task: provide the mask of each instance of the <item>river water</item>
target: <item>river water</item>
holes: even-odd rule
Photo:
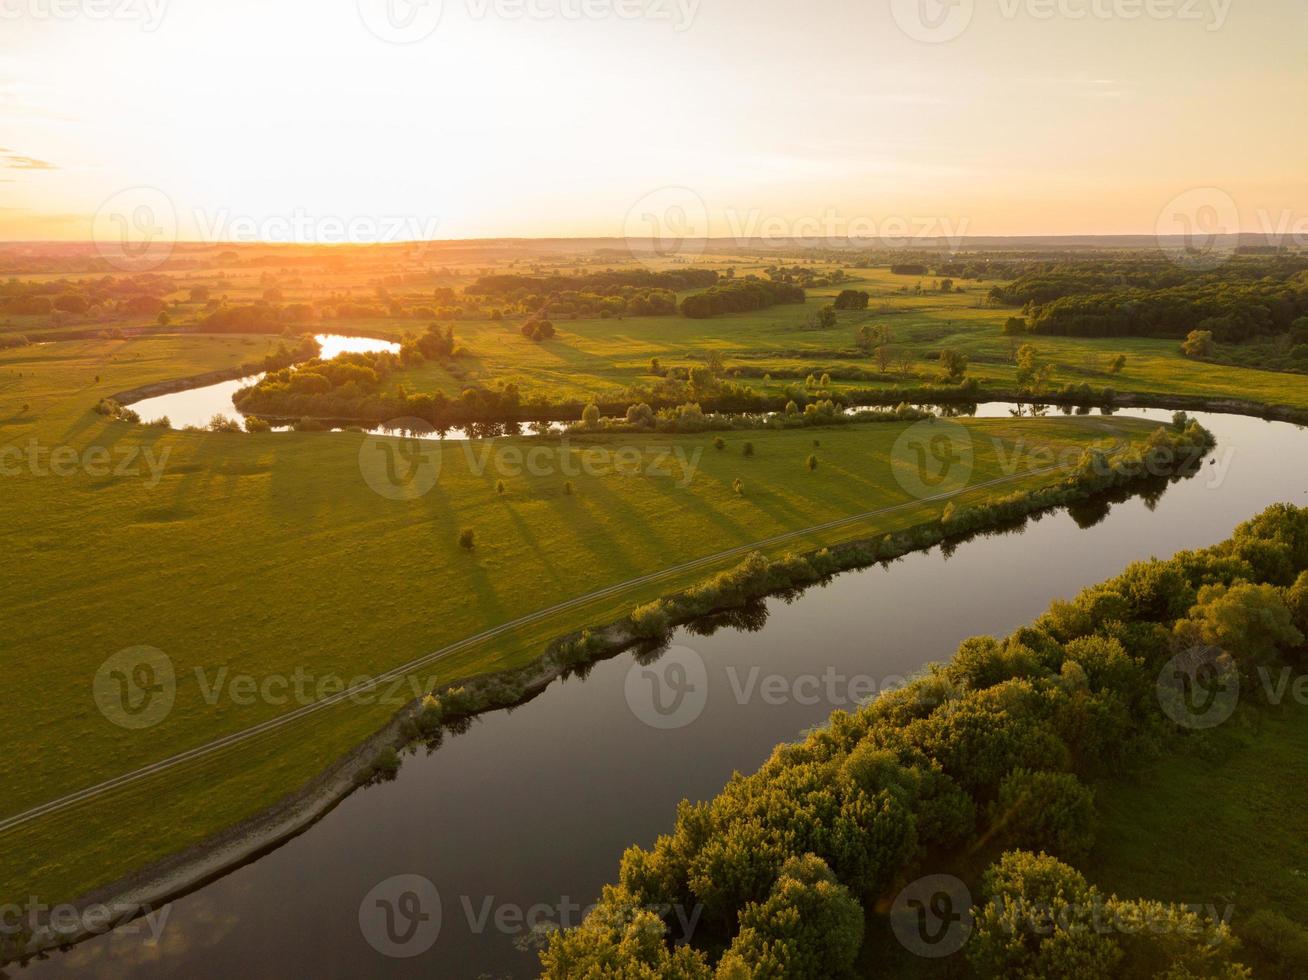
[[[1114,575],[1131,561],[1217,543],[1243,521],[1274,502],[1308,503],[1308,431],[1288,424],[1202,414],[1197,417],[1219,437],[1213,463],[1193,477],[1115,503],[1050,514],[1018,531],[992,535],[837,577],[795,599],[769,598],[750,624],[677,631],[667,652],[653,661],[628,653],[595,666],[586,678],[558,682],[525,706],[486,715],[432,753],[407,757],[396,780],[357,792],[300,837],[170,905],[158,943],[142,932],[109,934],[24,969],[10,967],[17,977],[111,976],[208,978],[425,976],[430,977],[535,976],[532,924],[574,924],[603,884],[614,880],[622,850],[672,828],[677,801],[715,796],[734,771],[754,771],[779,742],[795,739],[837,709],[951,654],[968,635],[1006,633],[1038,616],[1052,600]],[[398,889],[421,897],[425,912],[406,947],[378,934],[377,911]],[[1134,411],[1125,414],[1168,420],[1171,413]],[[987,405],[981,414],[1005,414],[1007,406]]]
[[[257,383],[264,376],[261,372],[247,377],[158,396],[133,403],[130,407],[146,422],[166,417],[175,429],[190,427],[206,428],[215,416],[221,416],[231,420],[242,421],[244,417],[234,406],[231,398],[239,390]],[[321,347],[321,359],[331,360],[343,353],[399,352],[400,344],[376,339],[330,334],[322,334],[315,337]]]

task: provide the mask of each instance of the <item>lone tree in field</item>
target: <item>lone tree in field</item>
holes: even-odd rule
[[[968,364],[968,356],[957,350],[952,348],[946,348],[940,352],[940,360],[945,380],[951,383],[961,382],[965,376]]]
[[[1213,331],[1194,330],[1189,333],[1181,348],[1183,354],[1188,357],[1195,358],[1211,357],[1215,349]]]
[[[876,347],[875,354],[879,373],[884,374],[888,373],[892,361],[893,353],[890,347],[884,345]]]

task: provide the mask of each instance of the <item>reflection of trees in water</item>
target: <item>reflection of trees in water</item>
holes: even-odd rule
[[[766,601],[759,599],[748,601],[745,606],[735,609],[718,612],[691,622],[686,627],[687,631],[693,635],[706,637],[711,636],[725,628],[729,628],[748,633],[759,633],[767,624],[769,613]]]

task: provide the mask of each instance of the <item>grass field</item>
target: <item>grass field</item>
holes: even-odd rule
[[[1278,707],[1245,711],[1186,751],[1148,769],[1132,782],[1102,787],[1097,795],[1102,822],[1096,852],[1086,866],[1087,877],[1107,891],[1232,909],[1232,923],[1237,933],[1250,916],[1261,910],[1274,910],[1298,922],[1308,921],[1308,814],[1303,806],[1302,788],[1308,778],[1308,708],[1292,701]],[[1256,952],[1242,958],[1256,966]]]
[[[370,676],[513,617],[695,558],[836,518],[914,500],[892,477],[892,447],[905,425],[884,423],[819,430],[736,432],[717,451],[710,436],[593,437],[572,439],[570,455],[629,447],[640,461],[638,474],[546,471],[528,475],[481,461],[458,444],[440,445],[440,480],[418,500],[394,501],[373,492],[360,469],[361,434],[282,433],[261,435],[176,432],[107,421],[88,410],[101,396],[136,384],[242,363],[266,349],[267,338],[176,338],[78,341],[0,353],[0,447],[63,449],[78,461],[66,475],[32,473],[22,456],[6,456],[0,522],[24,532],[13,538],[0,571],[10,692],[1,731],[12,758],[29,762],[6,769],[0,787],[9,815],[261,721],[296,706],[221,687],[219,669],[261,681],[304,673],[314,679]],[[278,734],[7,833],[2,895],[37,894],[57,901],[126,873],[253,814],[303,783],[381,726],[399,704],[334,708]],[[142,645],[164,651],[176,669],[177,693],[172,713],[145,732],[118,728],[96,710],[92,678],[109,655]],[[684,576],[542,621],[442,664],[431,683],[527,662],[554,636],[618,617],[636,603],[688,583]],[[1027,449],[1113,443],[1101,420],[1060,418],[969,421],[977,455],[973,484],[996,476],[1019,438]],[[799,549],[914,524],[940,512],[938,504],[908,508],[863,526],[790,546]],[[101,447],[116,464],[139,452],[136,475],[104,474],[91,447]],[[648,464],[668,450],[696,463],[693,471],[650,472]],[[1123,439],[1144,435],[1152,426],[1119,417],[1110,423]],[[477,532],[475,551],[460,550],[456,538],[465,526]],[[1002,488],[1006,492],[1050,480],[1028,476]],[[500,450],[541,446],[526,439],[499,443]]]

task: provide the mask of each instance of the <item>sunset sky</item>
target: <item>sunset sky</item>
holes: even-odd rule
[[[1308,96],[1308,5],[1301,0],[1198,0],[1029,0],[980,0],[960,36],[937,44],[911,37],[915,0],[587,0],[592,17],[573,18],[583,0],[446,0],[439,24],[420,40],[391,44],[370,30],[386,0],[82,0],[83,6],[121,8],[119,20],[51,16],[62,0],[0,0],[0,239],[88,239],[102,205],[127,188],[152,187],[174,206],[182,239],[280,238],[288,220],[299,215],[298,239],[318,240],[337,223],[382,221],[414,231],[401,237],[621,236],[640,200],[663,186],[683,187],[705,204],[714,236],[786,228],[803,218],[878,229],[895,218],[975,235],[1153,233],[1167,202],[1191,188],[1217,187],[1237,203],[1244,231],[1260,231],[1266,217],[1308,220],[1308,134],[1301,120]],[[922,0],[929,24],[967,15],[969,0],[953,8]],[[619,18],[621,3],[646,17]]]

